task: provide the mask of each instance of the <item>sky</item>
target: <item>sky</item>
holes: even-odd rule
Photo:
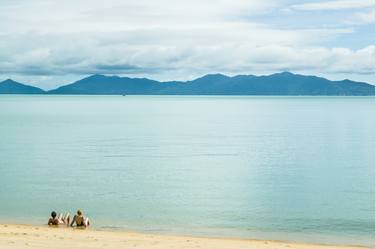
[[[375,84],[375,0],[335,0],[327,1],[261,0],[107,0],[0,0],[0,80],[11,78],[18,81],[49,89],[78,80],[92,74],[116,75],[134,77],[146,77],[158,80],[189,80],[210,73],[223,73],[228,75],[245,74],[261,75],[284,71],[289,71],[302,74],[322,76],[333,80],[350,79]]]

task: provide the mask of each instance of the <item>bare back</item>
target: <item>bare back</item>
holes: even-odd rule
[[[81,215],[76,215],[75,220],[77,226],[84,226],[84,217]]]
[[[48,225],[59,225],[59,220],[56,218],[50,218],[48,222]]]

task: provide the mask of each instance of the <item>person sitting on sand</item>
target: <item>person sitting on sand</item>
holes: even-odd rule
[[[84,217],[81,210],[77,210],[77,214],[74,217],[71,223],[71,226],[73,226],[75,222],[76,223],[76,227],[80,227],[85,228],[89,226],[90,224],[90,220],[86,217]]]
[[[57,217],[57,213],[54,211],[52,211],[51,214],[51,218],[49,218],[48,223],[48,225],[62,225],[66,224],[68,226],[70,222],[70,217],[69,213],[66,213],[63,217],[63,215],[61,212]]]

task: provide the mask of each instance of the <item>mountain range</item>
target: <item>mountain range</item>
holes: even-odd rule
[[[370,84],[348,80],[336,81],[331,81],[322,77],[300,75],[287,72],[283,72],[265,76],[243,75],[239,75],[231,77],[221,74],[209,74],[191,81],[176,81],[162,82],[145,78],[134,78],[114,76],[94,75],[87,77],[75,82],[49,91],[16,82],[10,79],[0,82],[0,94],[67,94],[98,95],[293,95],[326,96],[366,96],[375,95],[375,86]]]

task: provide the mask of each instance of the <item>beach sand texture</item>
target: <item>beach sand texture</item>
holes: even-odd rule
[[[68,248],[91,249],[98,248],[119,249],[117,248],[134,249],[172,249],[176,248],[187,249],[278,249],[286,248],[291,249],[346,249],[363,248],[365,247],[345,246],[334,246],[292,243],[285,242],[231,239],[209,238],[205,238],[181,236],[174,236],[147,234],[117,231],[101,231],[88,229],[86,230],[67,228],[50,228],[46,226],[12,225],[0,225],[0,249],[53,248],[57,249]]]

